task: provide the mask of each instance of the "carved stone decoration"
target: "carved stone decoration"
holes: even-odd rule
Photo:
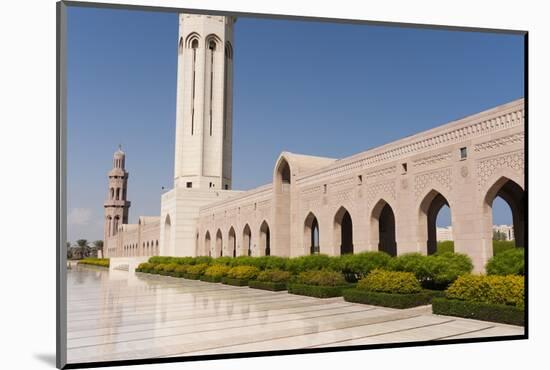
[[[429,185],[434,183],[442,186],[449,191],[452,190],[452,169],[449,167],[438,170],[432,171],[417,175],[414,180],[415,196],[418,198],[423,192],[425,188]]]
[[[481,143],[475,145],[474,150],[477,152],[496,149],[501,147],[518,143],[524,142],[524,138],[525,136],[524,132],[523,132],[499,138]]]
[[[377,183],[367,186],[367,204],[372,204],[372,202],[379,200],[377,198],[382,194],[390,194],[391,198],[395,201],[396,197],[395,180],[386,181]]]
[[[463,166],[461,169],[461,176],[465,178],[468,176],[468,168],[467,166]]]
[[[487,181],[498,169],[507,168],[514,170],[521,174],[524,174],[524,150],[520,150],[499,156],[492,157],[479,161],[477,170],[478,174],[478,185],[481,187],[485,185]]]
[[[451,157],[451,153],[452,152],[448,151],[446,152],[437,154],[418,159],[413,162],[413,166],[416,167],[421,167],[429,165],[438,164],[442,162],[448,161]]]

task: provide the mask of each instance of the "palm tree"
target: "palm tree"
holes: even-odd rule
[[[85,239],[80,239],[76,241],[76,249],[80,255],[80,258],[85,258],[89,256],[90,252],[90,248],[88,245],[88,241]]]
[[[104,258],[103,247],[104,243],[103,240],[97,240],[93,242],[94,247],[94,251],[97,258],[98,256],[98,251],[101,251],[101,255],[103,259]]]

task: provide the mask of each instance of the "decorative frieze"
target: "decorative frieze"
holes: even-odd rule
[[[421,158],[413,161],[413,167],[418,168],[430,165],[439,164],[443,162],[447,161],[451,159],[451,151],[446,151],[448,152],[440,153]]]
[[[414,180],[414,184],[415,196],[418,198],[430,184],[437,184],[450,191],[452,190],[452,167],[447,167],[445,168],[431,171],[416,175]]]
[[[396,198],[395,180],[388,180],[390,181],[385,181],[373,184],[367,186],[367,191],[366,198],[369,205],[378,200],[379,197],[389,194],[391,198],[391,200],[395,200]]]
[[[511,135],[494,139],[477,144],[473,147],[476,152],[481,152],[483,151],[496,149],[505,146],[524,142],[524,136],[526,135],[522,132]]]
[[[489,178],[499,169],[508,168],[518,172],[523,175],[524,171],[524,150],[519,150],[514,152],[509,153],[480,160],[477,167],[478,177],[478,184],[480,187],[484,186]]]

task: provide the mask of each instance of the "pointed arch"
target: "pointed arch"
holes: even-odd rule
[[[223,256],[223,238],[222,233],[220,229],[218,229],[216,235],[215,253],[214,254],[215,257],[219,257]]]
[[[316,216],[311,212],[309,212],[304,221],[304,250],[307,254],[308,251],[311,254],[316,254],[320,253],[319,236],[319,224]]]
[[[204,247],[205,253],[206,251],[208,255],[211,256],[212,253],[211,248],[211,239],[210,232],[208,231],[206,231],[205,238]]]
[[[231,43],[228,41],[225,46],[225,54],[228,59],[233,59],[233,49]]]
[[[236,236],[235,230],[232,225],[228,233],[228,246],[229,250],[228,251],[228,255],[232,255],[230,256],[235,257],[237,256]]]
[[[450,209],[450,204],[445,196],[437,190],[431,188],[424,197],[420,203],[419,208],[419,228],[418,232],[420,245],[425,244],[427,254],[430,255],[437,252],[437,224],[436,226],[437,217],[440,211],[444,206],[448,206]],[[452,216],[451,218],[451,226],[452,224]]]
[[[268,223],[264,220],[261,225],[260,228],[260,251],[261,255],[269,256],[271,253],[271,240],[270,229]]]
[[[490,227],[492,236],[492,227],[493,223],[492,218],[492,209],[493,201],[498,197],[502,198],[508,205],[512,212],[514,236],[515,243],[517,247],[526,247],[525,242],[525,215],[526,193],[522,186],[521,186],[515,181],[506,176],[501,176],[489,187],[484,197],[484,211],[488,220],[486,227]]]
[[[379,251],[385,252],[392,256],[397,256],[396,230],[395,217],[393,209],[387,201],[383,199],[380,199],[373,208],[370,219],[371,219],[371,232],[374,243],[377,243]]]
[[[252,255],[251,236],[251,229],[250,227],[247,223],[243,229],[243,247],[247,256],[251,256]]]
[[[340,255],[347,254],[353,254],[354,250],[353,241],[353,224],[351,216],[348,210],[342,205],[335,214],[333,224],[333,229],[335,246],[340,248]]]
[[[191,49],[197,49],[199,46],[200,39],[200,35],[198,33],[194,32],[193,32],[189,34],[188,34],[185,41],[185,47]]]
[[[214,51],[219,50],[223,47],[222,41],[221,41],[220,37],[215,34],[209,34],[205,39],[205,44],[207,49],[212,50]]]

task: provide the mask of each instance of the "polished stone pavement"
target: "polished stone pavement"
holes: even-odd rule
[[[110,271],[100,267],[81,266],[68,270],[68,363],[180,356],[340,346],[514,335],[523,334],[523,328],[519,327],[431,314],[430,306],[399,310],[345,302],[342,298],[319,299],[289,294],[285,292],[271,292],[243,287],[236,287],[190,280],[122,271]]]

